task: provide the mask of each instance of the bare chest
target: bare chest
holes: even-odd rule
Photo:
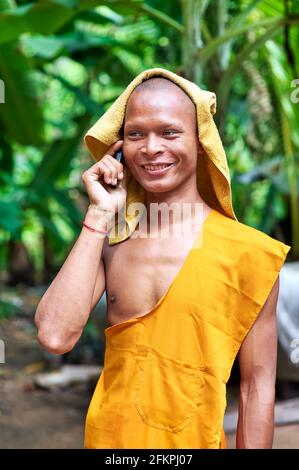
[[[194,243],[194,234],[182,239],[129,239],[119,244],[105,248],[104,258],[106,279],[107,321],[109,326],[134,318],[142,316],[149,312],[165,294],[181,270]]]

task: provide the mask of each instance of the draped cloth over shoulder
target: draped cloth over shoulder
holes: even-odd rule
[[[183,266],[168,290],[152,310],[144,316],[131,319],[105,329],[106,343],[104,367],[96,388],[87,414],[85,432],[85,448],[164,448],[171,449],[202,448],[217,449],[226,447],[223,420],[226,407],[226,387],[233,363],[243,341],[256,320],[276,280],[290,247],[258,231],[215,211],[211,211],[204,223],[203,242],[199,248],[191,250]]]
[[[100,160],[110,146],[120,138],[119,132],[123,124],[126,106],[128,99],[136,87],[144,81],[150,78],[159,76],[168,79],[183,89],[189,96],[196,108],[198,129],[198,137],[204,151],[197,164],[197,182],[199,194],[209,206],[231,218],[236,219],[232,204],[230,176],[225,153],[218,131],[213,119],[216,109],[216,94],[201,89],[196,84],[189,81],[172,72],[162,68],[154,68],[143,71],[131,82],[111,106],[89,130],[85,136],[85,142],[95,161]],[[135,229],[142,214],[131,213],[127,210],[132,203],[145,203],[144,191],[126,166],[127,182],[127,198],[124,219],[119,222],[120,226],[115,231],[115,236],[109,236],[109,244],[112,245],[128,238]]]

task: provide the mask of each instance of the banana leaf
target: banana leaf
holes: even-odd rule
[[[12,42],[0,46],[0,75],[5,84],[5,104],[0,106],[0,123],[6,138],[26,145],[41,145],[43,142],[43,115],[42,110],[32,83],[30,77],[32,69],[29,59],[25,58],[19,50],[16,42]]]

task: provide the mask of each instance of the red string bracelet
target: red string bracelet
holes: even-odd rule
[[[93,228],[88,225],[87,225],[85,221],[82,221],[83,226],[84,226],[89,230],[92,232],[103,233],[101,234],[106,234],[110,231],[108,229],[107,231],[101,230],[97,230]]]

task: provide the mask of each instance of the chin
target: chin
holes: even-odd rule
[[[170,183],[162,182],[163,181],[156,182],[150,182],[150,183],[142,181],[138,181],[141,186],[145,191],[153,193],[163,193],[171,191],[176,189],[177,185],[174,182]]]

